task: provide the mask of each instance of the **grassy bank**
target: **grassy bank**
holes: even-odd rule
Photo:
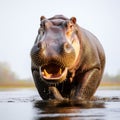
[[[5,83],[1,83],[0,85],[0,89],[4,89],[15,88],[35,88],[35,85],[33,81],[17,80],[19,81],[9,82]],[[99,87],[99,89],[120,89],[120,83],[116,83],[106,82],[102,82]]]
[[[115,89],[120,90],[120,83],[107,82],[102,82],[99,87],[99,89]]]
[[[11,88],[34,88],[35,86],[33,82],[31,81],[26,81],[18,80],[20,81],[9,82],[5,83],[1,83],[0,86],[0,88],[6,88],[4,89]]]

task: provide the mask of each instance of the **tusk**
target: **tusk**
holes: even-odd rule
[[[61,67],[58,73],[59,74],[61,75],[62,74],[62,70]]]
[[[44,75],[49,78],[53,75],[48,73],[47,72],[44,68]]]

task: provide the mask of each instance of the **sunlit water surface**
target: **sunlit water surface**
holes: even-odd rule
[[[105,98],[100,100],[94,101],[92,101],[88,103],[82,103],[61,102],[63,103],[56,101],[43,101],[39,96],[37,91],[36,90],[26,89],[19,89],[21,90],[15,89],[17,90],[1,91],[0,92],[0,120],[120,120],[120,90],[98,90],[95,95],[99,96],[101,98]]]

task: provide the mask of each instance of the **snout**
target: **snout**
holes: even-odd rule
[[[39,43],[34,45],[31,51],[31,57],[32,61],[38,68],[40,73],[40,77],[47,83],[54,84],[59,83],[65,80],[66,78],[69,67],[72,65],[75,59],[75,52],[72,46],[67,42],[65,42],[61,44],[53,44],[55,43],[49,44],[45,44],[45,42],[39,42]]]
[[[67,42],[65,42],[65,44],[64,42],[62,46],[64,47],[61,48],[63,53],[66,54],[72,54],[72,53],[74,50],[72,46]]]
[[[75,53],[74,49],[71,44],[67,43],[69,42],[64,42],[64,43],[60,45],[53,44],[49,43],[51,44],[47,44],[44,42],[40,42],[37,44],[35,44],[31,50],[31,58],[34,64],[38,66],[40,66],[44,64],[49,63],[51,61],[56,61],[57,64],[57,62],[63,64],[63,66],[70,67],[71,65],[74,61],[75,57]]]

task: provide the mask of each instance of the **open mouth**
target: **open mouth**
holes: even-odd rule
[[[52,63],[45,65],[40,67],[39,69],[40,73],[40,75],[43,79],[44,80],[47,82],[50,82],[48,83],[52,82],[56,83],[57,82],[61,82],[66,79],[67,72],[67,68],[63,67],[62,67],[59,65]]]

